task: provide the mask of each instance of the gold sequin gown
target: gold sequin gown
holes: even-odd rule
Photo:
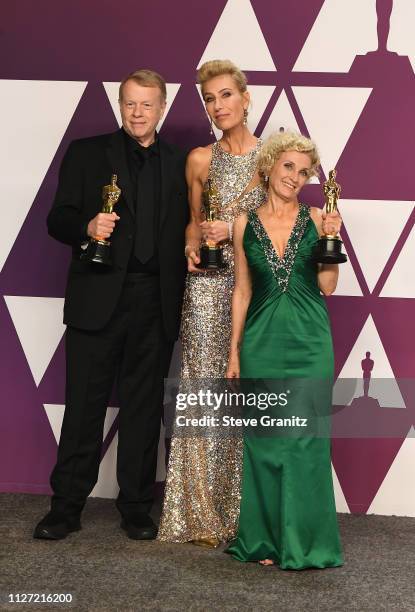
[[[216,438],[211,433],[205,437],[173,437],[165,491],[164,505],[157,540],[169,542],[185,542],[215,537],[222,541],[230,540],[236,533],[240,502],[240,488],[242,464],[242,438]],[[223,378],[226,372],[231,329],[231,298],[234,282],[233,244],[227,240],[223,245],[223,256],[229,267],[220,271],[188,274],[184,298],[181,333],[182,353],[181,379]],[[220,195],[221,209],[217,218],[232,223],[241,213],[258,207],[265,201],[265,192],[259,185],[244,193],[256,170],[256,161],[261,142],[246,155],[235,155],[225,152],[219,143],[214,143],[208,178],[212,180]]]

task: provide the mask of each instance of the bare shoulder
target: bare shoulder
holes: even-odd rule
[[[196,168],[203,167],[210,163],[211,158],[212,154],[212,145],[209,145],[205,147],[197,147],[191,150],[187,158],[187,163],[191,165],[192,167]]]
[[[198,183],[202,184],[205,182],[208,175],[210,163],[212,155],[212,149],[211,145],[206,147],[198,147],[192,150],[187,157],[186,170],[186,178],[188,185]]]

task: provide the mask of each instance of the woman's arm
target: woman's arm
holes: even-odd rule
[[[185,254],[187,258],[189,272],[197,272],[201,271],[194,265],[200,263],[199,252],[202,235],[202,231],[200,226],[203,221],[202,208],[202,196],[203,186],[207,178],[211,155],[211,150],[206,147],[200,147],[191,151],[187,159],[186,168],[186,179],[188,187],[188,196],[190,212],[190,220],[185,233],[186,239]]]
[[[232,297],[232,326],[230,348],[226,378],[239,378],[240,374],[240,368],[239,355],[247,311],[252,296],[251,280],[248,266],[243,247],[243,237],[247,221],[247,217],[244,213],[234,222],[234,238],[235,278],[235,285]]]
[[[329,213],[327,214],[320,209],[313,206],[310,211],[311,217],[315,224],[320,237],[329,234],[337,234],[340,230],[342,221],[338,212]],[[338,264],[318,264],[319,268],[317,276],[318,284],[321,291],[325,296],[330,296],[335,290],[337,285],[339,272]]]

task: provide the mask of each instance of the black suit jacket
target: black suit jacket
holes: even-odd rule
[[[56,196],[47,220],[49,234],[58,240],[72,246],[73,254],[69,270],[64,311],[64,323],[85,330],[99,330],[107,324],[117,304],[125,277],[135,236],[135,213],[122,129],[114,133],[73,141],[70,145],[62,162]],[[163,323],[167,336],[174,340],[178,334],[186,265],[184,255],[185,228],[188,221],[187,191],[184,172],[186,153],[160,139],[161,189],[158,247],[160,268],[160,281]],[[83,227],[102,209],[102,186],[110,184],[112,174],[118,175],[117,183],[123,192],[114,209],[120,217],[111,238],[112,267],[80,261]]]

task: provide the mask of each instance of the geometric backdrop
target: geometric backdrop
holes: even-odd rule
[[[0,58],[0,166],[2,170],[2,238],[0,244],[0,322],[2,333],[0,352],[0,491],[49,492],[48,478],[55,459],[63,411],[64,367],[62,308],[69,249],[47,237],[45,221],[56,188],[59,165],[70,140],[114,130],[119,124],[116,89],[121,78],[138,67],[151,67],[164,75],[168,83],[168,110],[159,128],[164,138],[189,149],[213,140],[195,80],[196,67],[206,59],[229,58],[247,72],[252,100],[248,123],[257,136],[266,136],[281,126],[296,128],[318,141],[322,160],[321,178],[304,188],[303,199],[312,205],[323,205],[321,184],[334,166],[342,189],[340,207],[344,223],[342,235],[349,262],[342,266],[338,290],[327,301],[332,322],[337,375],[362,379],[366,352],[371,352],[373,379],[395,379],[392,400],[385,405],[376,404],[375,419],[391,418],[394,436],[333,438],[333,462],[338,510],[415,516],[415,492],[413,469],[415,458],[415,397],[410,384],[415,378],[415,199],[414,166],[415,136],[414,108],[415,92],[415,5],[412,0],[272,0],[183,0],[140,2],[136,0],[44,2],[42,11],[30,0],[4,0]],[[117,440],[117,399],[113,398],[107,412],[100,477],[92,495],[112,497],[116,494],[114,463]],[[179,369],[179,346],[171,370]],[[164,479],[164,469],[161,457],[157,479]]]

